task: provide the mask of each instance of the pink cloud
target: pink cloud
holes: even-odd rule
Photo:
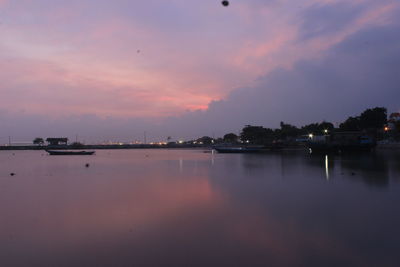
[[[396,8],[400,6],[398,3],[381,3],[378,7],[369,9],[360,16],[354,23],[338,33],[324,37],[312,39],[309,43],[310,49],[317,51],[322,51],[326,50],[335,45],[341,42],[346,38],[352,34],[362,29],[372,25],[376,25],[376,26],[388,23],[388,19],[387,15],[394,11]]]
[[[28,110],[33,113],[59,115],[83,113],[130,117],[162,117],[182,114],[188,110],[205,109],[211,101],[224,99],[235,87],[251,85],[256,78],[280,67],[289,68],[298,60],[320,56],[323,52],[353,33],[369,25],[387,22],[386,17],[398,5],[388,0],[367,8],[363,15],[342,31],[324,36],[317,36],[306,42],[298,42],[300,28],[298,18],[300,9],[289,0],[267,5],[261,4],[239,3],[230,9],[217,10],[210,7],[196,11],[196,15],[209,16],[194,24],[195,30],[190,31],[186,29],[172,31],[158,24],[135,17],[123,16],[114,11],[103,10],[104,16],[85,17],[85,10],[94,6],[74,2],[46,9],[34,9],[36,1],[28,1],[25,8],[16,4],[9,12],[24,13],[30,22],[18,21],[19,16],[9,20],[1,38],[0,58],[12,60],[0,65],[3,74],[2,89],[3,97],[0,103],[8,110]],[[304,7],[342,2],[327,0],[325,1],[305,1],[297,4]],[[355,5],[365,5],[369,1],[351,2]],[[31,12],[26,11],[28,7],[32,8]]]

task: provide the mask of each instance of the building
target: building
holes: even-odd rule
[[[68,143],[68,138],[47,138],[46,141],[47,142],[49,146],[56,146],[67,145]]]

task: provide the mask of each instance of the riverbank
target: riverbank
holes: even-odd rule
[[[0,151],[3,150],[96,150],[119,149],[181,149],[194,149],[196,148],[211,149],[212,147],[208,145],[190,144],[170,144],[166,145],[152,144],[125,144],[123,145],[90,145],[74,146],[70,145],[56,146],[8,146],[0,146]],[[391,143],[387,144],[378,144],[375,149],[382,150],[400,150],[400,143]],[[296,151],[306,149],[306,147],[302,146],[291,146],[278,149],[278,150],[289,151],[295,150]]]
[[[210,146],[194,145],[182,145],[178,144],[174,145],[162,145],[140,144],[127,145],[88,145],[74,146],[70,145],[50,146],[0,146],[0,150],[91,150],[114,149],[151,149],[172,148],[207,148]]]

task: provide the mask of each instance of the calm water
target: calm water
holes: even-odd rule
[[[400,266],[400,152],[384,152],[360,156],[311,156],[301,152],[274,153],[261,155],[219,154],[204,153],[200,150],[112,150],[99,152],[94,156],[49,156],[37,151],[0,151],[0,266],[388,266]]]

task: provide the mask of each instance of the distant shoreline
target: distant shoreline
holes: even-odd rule
[[[113,149],[145,149],[180,148],[211,148],[210,146],[194,145],[162,145],[140,144],[136,144],[134,145],[83,145],[78,147],[69,145],[51,146],[0,146],[0,151],[3,150],[92,150]]]
[[[69,145],[55,146],[0,146],[0,151],[5,151],[38,150],[104,150],[111,149],[115,150],[128,149],[212,149],[212,146],[206,145],[182,144],[165,145],[137,144],[132,145],[84,145],[77,147]],[[392,143],[388,144],[378,144],[376,147],[377,150],[400,150],[400,143]],[[304,147],[295,146],[297,147],[286,147],[279,150],[286,151],[291,151],[295,150],[297,151],[307,149]]]

